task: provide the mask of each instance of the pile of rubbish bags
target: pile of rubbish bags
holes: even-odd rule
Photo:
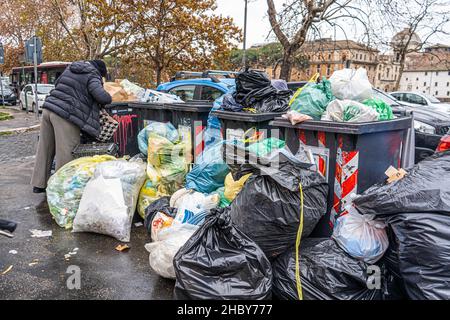
[[[289,108],[288,103],[292,93],[288,88],[286,82],[282,80],[272,83],[267,74],[260,71],[247,69],[236,76],[236,91],[226,94],[222,99],[221,108],[227,111],[240,112],[265,113],[286,112]]]
[[[390,184],[373,186],[354,200],[354,204],[360,213],[384,218],[389,228],[389,233],[392,238],[386,259],[386,267],[390,273],[401,287],[398,291],[406,293],[406,298],[418,300],[428,299],[433,300],[450,299],[450,287],[448,283],[450,276],[450,270],[448,266],[450,262],[450,183],[450,152],[435,155],[419,163],[404,178]]]
[[[364,122],[383,121],[395,119],[390,106],[380,99],[374,98],[373,93],[372,85],[368,79],[367,72],[363,67],[356,70],[350,69],[346,69],[335,71],[328,81],[325,76],[320,83],[309,82],[295,93],[289,104],[291,111],[295,114],[288,117],[294,124],[300,122],[310,119],[327,121],[348,122]],[[294,113],[306,116],[306,118],[302,118]],[[292,120],[293,117],[300,120]]]
[[[133,161],[119,160],[111,156],[104,156],[84,157],[71,161],[55,173],[49,180],[47,190],[47,199],[51,213],[58,225],[67,229],[73,229],[73,232],[91,232],[108,235],[124,242],[129,242],[132,219],[134,215],[140,190],[145,179],[145,164],[141,161]]]

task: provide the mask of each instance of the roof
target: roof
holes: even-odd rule
[[[327,51],[334,50],[348,50],[353,49],[372,52],[379,52],[379,50],[365,45],[352,40],[334,40],[327,38],[328,39],[323,39],[312,41],[306,41],[302,47],[303,52],[308,50],[312,51],[323,50]]]
[[[421,52],[423,53],[414,53],[407,56],[407,61],[405,67],[405,72],[426,71],[450,71],[450,53],[447,52],[437,53]]]

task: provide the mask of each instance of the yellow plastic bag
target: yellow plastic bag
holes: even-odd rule
[[[234,181],[234,180],[231,173],[230,173],[225,177],[225,182],[224,197],[231,202],[237,195],[240,192],[248,178],[252,175],[250,174],[245,175],[242,177],[238,181]]]
[[[59,226],[69,229],[72,227],[73,220],[77,212],[85,186],[94,174],[95,169],[98,164],[107,161],[116,160],[115,157],[107,155],[100,155],[102,156],[84,157],[76,159],[68,163],[61,168],[49,179],[46,191],[49,209],[54,219]]]
[[[138,204],[138,212],[140,216],[144,219],[145,219],[145,211],[146,209],[149,205],[163,196],[165,196],[165,194],[161,194],[158,190],[158,185],[153,184],[151,180],[147,179],[142,187],[139,195]]]

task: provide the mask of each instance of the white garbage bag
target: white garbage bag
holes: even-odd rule
[[[330,78],[331,86],[333,94],[337,99],[344,100],[354,100],[360,102],[373,97],[372,85],[368,78],[366,69],[362,68],[358,68],[357,70],[351,69],[344,69],[336,71],[333,74]]]
[[[159,275],[165,278],[174,279],[176,278],[173,264],[174,257],[178,251],[189,239],[199,227],[189,224],[174,223],[170,227],[162,229],[158,234],[158,241],[146,244],[145,247],[149,254],[149,262],[152,269]]]
[[[123,196],[122,185],[120,179],[106,179],[102,176],[89,181],[86,186],[76,215],[73,224],[73,232],[91,232],[108,235],[122,241],[127,241],[129,237],[129,217]]]
[[[73,228],[75,232],[91,232],[109,235],[123,242],[129,242],[131,229],[132,219],[135,212],[140,190],[146,178],[145,165],[143,161],[130,161],[120,160],[118,161],[110,161],[104,162],[97,166],[94,173],[94,180],[99,180],[94,186],[93,190],[85,189],[82,197],[83,207],[80,205]],[[115,188],[113,194],[109,183],[116,180],[120,181],[122,194],[118,196],[118,192]],[[126,209],[124,215],[121,210],[119,215],[118,204],[121,204],[120,199],[122,199]],[[113,202],[109,205],[112,196],[117,197],[119,202]],[[111,206],[116,209],[111,211]]]
[[[340,100],[336,99],[330,102],[326,110],[321,119],[325,121],[350,122],[367,122],[378,121],[379,117],[379,113],[375,109],[358,102],[350,100]]]
[[[389,245],[389,241],[385,229],[387,225],[383,222],[376,220],[374,215],[362,215],[352,206],[347,207],[348,214],[342,216],[337,220],[332,237],[335,239],[339,246],[351,256],[370,264],[377,262],[385,253]]]

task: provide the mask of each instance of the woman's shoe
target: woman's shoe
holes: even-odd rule
[[[45,193],[46,191],[46,189],[45,188],[33,187],[33,193]]]

